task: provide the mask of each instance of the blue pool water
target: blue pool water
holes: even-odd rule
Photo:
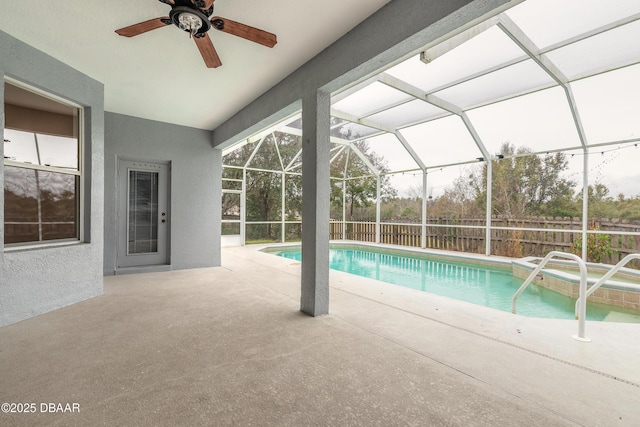
[[[504,311],[511,312],[513,295],[522,284],[523,280],[513,276],[510,268],[504,268],[460,262],[454,262],[405,254],[392,253],[352,247],[331,247],[330,252],[330,268],[341,271],[463,301]],[[518,299],[518,314],[535,317],[574,319],[575,300],[544,288],[531,284]],[[587,319],[630,322],[640,322],[640,316],[630,310],[600,304],[588,303],[587,310]],[[299,261],[301,260],[301,248],[290,248],[270,252],[280,256]]]

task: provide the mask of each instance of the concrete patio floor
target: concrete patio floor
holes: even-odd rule
[[[640,325],[587,322],[587,335],[593,342],[584,344],[571,338],[577,331],[577,322],[526,318],[332,271],[330,315],[314,318],[299,313],[300,264],[246,247],[223,249],[223,267],[107,277],[104,295],[0,329],[0,402],[36,403],[36,414],[0,413],[0,425],[168,425],[310,426],[381,425],[467,426],[471,425],[532,426],[580,425],[589,426],[634,426],[640,424]],[[79,404],[79,413],[41,412],[41,403]]]

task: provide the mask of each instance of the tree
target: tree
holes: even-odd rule
[[[254,144],[247,144],[225,156],[223,163],[227,165],[260,169],[256,170],[248,169],[246,175],[246,220],[251,221],[277,221],[282,219],[282,172],[295,158],[301,148],[301,142],[300,137],[286,133],[275,132],[265,137],[259,147]],[[292,219],[298,217],[301,209],[301,180],[294,175],[285,174],[286,219]],[[247,239],[277,239],[280,228],[268,223],[260,226],[252,226],[247,232]],[[243,169],[225,168],[223,178],[242,179]]]
[[[588,185],[589,216],[602,218],[605,217],[618,217],[618,209],[613,198],[609,196],[609,189],[603,183],[597,183],[594,185]]]
[[[492,213],[509,217],[517,217],[527,215],[540,215],[561,216],[572,215],[576,213],[576,209],[573,197],[575,182],[562,177],[562,172],[566,170],[568,162],[564,153],[557,153],[541,156],[531,154],[531,150],[526,147],[515,148],[513,144],[506,142],[501,147],[499,154],[502,158],[492,163]],[[475,181],[476,195],[476,200],[482,204],[486,203],[487,190],[486,163],[483,167],[481,181]]]
[[[465,218],[482,216],[482,209],[477,202],[476,197],[476,187],[474,183],[482,179],[477,176],[481,169],[473,169],[467,174],[461,175],[456,178],[450,186],[446,187],[442,196],[436,198],[429,206],[429,216],[434,216],[452,218]]]
[[[623,195],[619,195],[616,202],[617,210],[617,215],[614,217],[629,219],[640,219],[640,196],[633,197],[631,198],[627,198]]]
[[[332,181],[331,192],[331,204],[335,214],[341,209],[343,200],[343,179],[345,183],[345,193],[349,219],[353,217],[356,208],[370,206],[377,196],[377,179],[365,163],[352,148],[348,147],[331,163],[331,177],[343,178]],[[371,162],[379,171],[384,173],[388,171],[387,164],[383,157],[371,150],[367,140],[363,140],[352,143],[355,148]],[[380,178],[381,182],[381,198],[384,200],[395,196],[397,192],[391,185],[388,175],[382,174]]]

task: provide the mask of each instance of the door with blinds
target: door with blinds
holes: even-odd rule
[[[169,165],[165,164],[120,160],[118,170],[118,195],[119,199],[118,222],[118,246],[117,263],[120,268],[168,264],[168,235],[169,219],[167,191]]]

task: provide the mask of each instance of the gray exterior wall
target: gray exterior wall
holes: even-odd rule
[[[6,251],[4,244],[4,227],[0,228],[0,326],[12,323],[86,299],[99,295],[103,292],[102,264],[103,260],[103,212],[104,92],[103,85],[60,62],[0,31],[0,75],[11,77],[24,83],[84,106],[84,147],[85,151],[84,162],[85,171],[83,182],[85,242],[72,245]],[[0,88],[2,126],[0,132],[4,133],[4,84]],[[0,194],[0,224],[4,224],[4,190]],[[4,167],[0,162],[0,187],[4,188]],[[3,144],[0,144],[0,152],[4,150]]]
[[[107,112],[105,116],[105,242],[104,275],[114,274],[116,269],[117,201],[117,159],[163,162],[169,162],[171,166],[170,177],[170,269],[180,269],[219,266],[221,262],[220,241],[221,201],[221,151],[211,148],[212,133],[208,131],[175,125]]]

